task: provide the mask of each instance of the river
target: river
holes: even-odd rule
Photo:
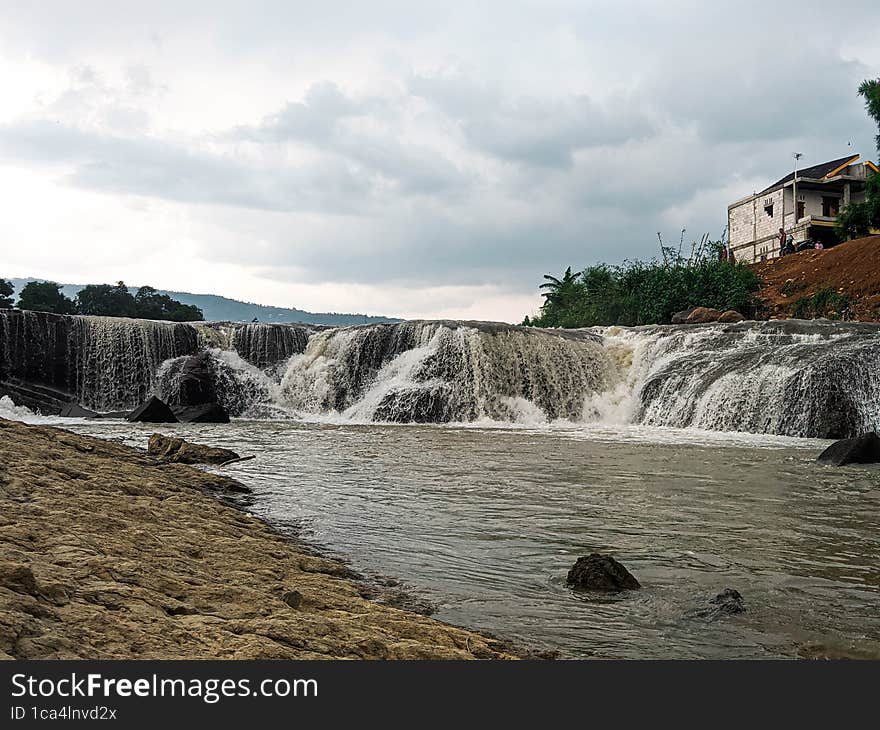
[[[772,436],[633,426],[395,425],[286,420],[236,420],[230,425],[162,426],[160,430],[258,457],[223,469],[254,489],[253,513],[348,563],[368,577],[393,576],[412,595],[435,605],[437,619],[486,631],[568,658],[778,658],[803,656],[880,657],[880,471],[864,467],[830,468],[814,463],[825,441]],[[592,552],[609,552],[625,564],[642,583],[643,589],[611,596],[576,592],[565,585],[565,575],[578,556]],[[156,426],[120,422],[53,420],[76,431],[125,441],[142,447]],[[710,621],[695,614],[726,587],[736,588],[745,598],[747,612]]]

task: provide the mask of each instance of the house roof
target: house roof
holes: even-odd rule
[[[826,177],[832,177],[842,169],[858,160],[860,156],[859,154],[852,155],[798,170],[798,179],[803,178],[822,179]],[[794,176],[794,171],[779,180],[759,193],[758,195],[764,195],[780,187],[793,180]]]

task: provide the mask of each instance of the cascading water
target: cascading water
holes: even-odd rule
[[[249,363],[263,370],[287,361],[291,356],[304,352],[313,330],[304,326],[256,323],[233,325],[231,337],[231,348]]]
[[[725,325],[596,329],[621,366],[622,384],[610,394],[600,396],[596,410],[606,419],[650,425],[826,438],[846,437],[880,428],[880,325],[793,320]]]
[[[296,324],[212,322],[195,324],[202,348],[224,351],[234,351],[250,364],[262,370],[269,370],[284,364],[292,356],[303,352],[314,329],[303,325]]]
[[[614,364],[595,336],[585,332],[553,332],[485,323],[416,321],[332,330],[313,336],[304,354],[292,358],[282,381],[282,396],[286,405],[298,411],[315,413],[333,411],[353,420],[411,422],[471,421],[484,418],[503,421],[521,420],[527,415],[543,419],[581,419],[586,397],[614,385],[618,374]]]
[[[423,321],[341,328],[315,333],[301,325],[209,323],[185,324],[1,310],[0,315],[0,395],[10,395],[15,403],[55,413],[70,399],[99,410],[131,408],[155,391],[173,404],[184,357],[207,351],[216,399],[232,415],[277,413],[280,409],[306,414],[329,414],[352,421],[439,422],[494,421],[539,422],[560,419],[576,422],[606,422],[827,438],[845,437],[880,428],[880,325],[793,320],[721,325],[549,330],[482,323]]]
[[[246,361],[237,352],[213,348],[205,351],[207,376],[210,386],[209,400],[217,402],[231,416],[257,416],[278,410],[274,405],[278,400],[279,385],[277,377],[260,369]],[[156,379],[156,392],[161,399],[172,406],[188,404],[189,398],[182,392],[186,378],[185,369],[192,356],[184,356],[166,361],[159,368]]]
[[[67,316],[28,311],[0,310],[0,379],[7,390],[14,391],[26,405],[36,400],[36,406],[57,404],[72,399],[87,407],[103,410],[134,407],[152,391],[158,366],[166,359],[196,352],[198,348],[198,337],[194,328],[185,324],[119,318]]]
[[[155,321],[102,317],[78,317],[73,320],[72,332],[75,344],[76,393],[79,402],[87,407],[106,410],[131,408],[144,400],[153,391],[159,366],[167,359],[195,352],[198,347],[194,329],[186,325]]]

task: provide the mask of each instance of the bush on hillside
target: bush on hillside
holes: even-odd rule
[[[539,315],[524,322],[533,326],[570,328],[577,327],[618,325],[627,326],[670,323],[674,313],[696,306],[709,307],[723,311],[733,308],[747,316],[753,314],[755,309],[754,294],[760,286],[760,280],[752,270],[741,264],[735,264],[720,258],[721,243],[709,244],[705,254],[686,259],[664,248],[664,261],[628,261],[619,266],[600,264],[589,267],[575,275],[568,269],[561,279],[546,275],[544,302]]]

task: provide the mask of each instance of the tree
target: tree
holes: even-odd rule
[[[144,286],[139,289],[134,297],[136,308],[136,316],[141,318],[174,321],[202,321],[204,317],[201,309],[193,305],[186,305],[164,294],[160,294],[153,287]]]
[[[866,185],[865,198],[864,202],[850,203],[842,209],[837,219],[837,232],[839,237],[844,240],[866,236],[870,233],[872,229],[880,228],[880,173],[869,174]],[[880,153],[880,79],[863,81],[857,92],[865,99],[865,105],[867,113],[878,125],[878,132],[876,139],[878,153]]]
[[[8,309],[13,307],[14,302],[12,296],[14,289],[11,284],[4,279],[0,278],[0,309]]]
[[[77,312],[80,314],[116,317],[136,317],[136,300],[130,293],[124,283],[120,281],[115,285],[104,284],[98,285],[87,285],[77,294],[76,301]]]
[[[31,281],[22,288],[18,305],[18,309],[45,312],[51,312],[61,314],[74,314],[76,309],[74,302],[68,298],[60,291],[61,286],[55,282],[41,282]]]

